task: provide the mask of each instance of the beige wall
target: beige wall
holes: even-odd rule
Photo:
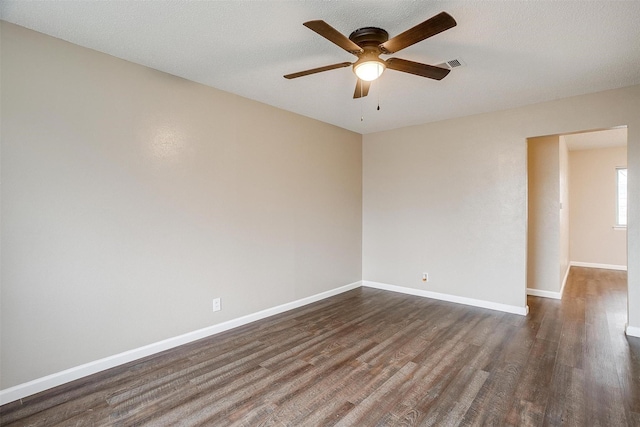
[[[628,249],[629,324],[640,328],[640,85],[574,97],[507,110],[365,135],[363,149],[363,280],[373,281],[451,294],[523,307],[526,301],[527,195],[527,138],[628,125],[629,203]],[[430,272],[430,281],[425,284],[419,280],[422,271]]]
[[[527,289],[550,292],[552,294],[532,293],[538,295],[559,297],[569,268],[569,214],[570,210],[568,181],[569,175],[568,148],[563,136],[555,135],[528,139],[527,150],[528,184],[527,190],[528,216],[527,255]]]
[[[569,153],[566,141],[563,136],[559,136],[559,199],[560,203],[559,210],[559,277],[560,288],[564,283],[564,279],[568,273],[570,266],[570,217],[571,207],[570,200],[569,177],[570,170],[569,159]]]
[[[528,189],[527,288],[555,292],[560,292],[562,277],[558,278],[558,273],[561,269],[561,238],[566,236],[561,231],[561,219],[563,209],[560,208],[561,202],[561,167],[560,144],[558,136],[530,138],[527,145]]]
[[[2,130],[2,192],[1,387],[5,388],[134,348],[352,283],[361,280],[361,136],[341,129],[48,37],[7,23],[2,23]],[[212,313],[212,298],[222,297],[222,312]]]
[[[570,162],[571,232],[571,242],[570,246],[571,260],[577,262],[625,266],[627,262],[627,252],[626,231],[614,230],[616,206],[616,167],[627,166],[627,151],[626,147],[605,148],[571,151],[569,156]]]
[[[503,119],[500,114],[488,114],[365,135],[363,149],[364,162],[363,257],[363,280],[413,288],[521,307],[525,307],[526,207],[526,138],[511,140],[502,136]],[[421,282],[421,272],[429,272],[429,283]]]

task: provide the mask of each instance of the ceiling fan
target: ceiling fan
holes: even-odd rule
[[[390,39],[388,33],[383,29],[375,27],[365,27],[353,31],[348,38],[322,20],[307,21],[303,25],[350,53],[358,57],[357,62],[343,62],[285,75],[287,80],[344,67],[353,66],[353,70],[358,78],[353,98],[366,97],[372,81],[378,78],[386,68],[438,80],[443,79],[451,70],[443,68],[398,58],[391,58],[384,60],[378,57],[382,54],[392,54],[453,27],[457,24],[453,17],[445,12],[442,12]]]

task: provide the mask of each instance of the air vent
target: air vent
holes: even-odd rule
[[[440,64],[435,65],[438,66],[436,67],[451,69],[463,66],[465,64],[462,60],[458,58],[459,59],[453,59]]]

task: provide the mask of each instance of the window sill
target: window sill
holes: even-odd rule
[[[613,226],[612,228],[617,231],[625,231],[627,230],[627,226]]]

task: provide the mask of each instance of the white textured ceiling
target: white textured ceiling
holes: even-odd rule
[[[640,83],[640,1],[431,1],[264,1],[260,2],[214,1],[187,2],[173,1],[23,1],[1,0],[0,15],[4,20],[118,57],[361,133],[367,133],[513,107]],[[456,19],[458,26],[397,53],[392,56],[433,64],[460,57],[466,65],[455,69],[441,82],[389,70],[372,86],[369,96],[360,101],[352,99],[356,79],[349,67],[292,80],[283,79],[283,74],[356,59],[352,56],[303,26],[304,21],[322,19],[347,36],[355,29],[366,26],[377,26],[387,30],[392,37],[442,11],[446,11]],[[379,99],[381,110],[375,111]]]

